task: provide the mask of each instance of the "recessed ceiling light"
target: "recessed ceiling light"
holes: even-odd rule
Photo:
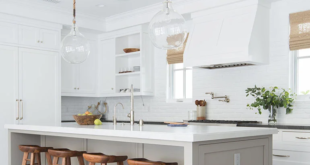
[[[105,5],[101,4],[99,4],[95,6],[102,8],[100,7],[105,7]]]

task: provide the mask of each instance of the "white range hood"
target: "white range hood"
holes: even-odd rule
[[[197,12],[192,14],[193,24],[184,54],[184,65],[187,67],[199,67],[213,69],[227,67],[241,66],[263,64],[267,64],[269,56],[269,16],[270,4],[264,0],[245,0],[240,2],[219,7]]]

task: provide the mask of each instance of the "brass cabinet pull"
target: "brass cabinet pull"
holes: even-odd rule
[[[298,139],[310,139],[309,137],[295,137]]]
[[[74,88],[75,91],[77,88]]]
[[[16,120],[19,120],[19,101],[20,100],[16,99],[17,105],[17,116]]]
[[[37,42],[40,43],[39,39]]]
[[[43,43],[43,41],[40,42]]]
[[[23,120],[23,101],[24,100],[20,99],[21,105],[21,115],[20,120]]]
[[[273,154],[273,156],[278,157],[290,157],[290,155],[281,155]]]

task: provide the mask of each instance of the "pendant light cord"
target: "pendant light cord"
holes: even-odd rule
[[[73,15],[74,19],[73,17],[73,23],[75,29],[76,21],[76,0],[73,0]]]

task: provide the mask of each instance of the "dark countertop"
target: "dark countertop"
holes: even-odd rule
[[[270,124],[254,123],[240,123],[236,126],[241,127],[263,127],[270,128],[287,129],[295,129],[306,130],[310,130],[310,125],[293,124],[282,123]]]
[[[144,124],[148,124],[163,125],[167,125],[167,124],[163,122],[151,121],[144,121]],[[75,122],[75,120],[65,120],[63,121],[62,122],[62,123]],[[106,122],[111,122],[111,123],[114,121],[110,120],[105,120],[101,119],[101,120],[103,123]],[[130,123],[130,121],[117,121],[117,123]],[[139,124],[139,121],[135,121],[136,124]]]

